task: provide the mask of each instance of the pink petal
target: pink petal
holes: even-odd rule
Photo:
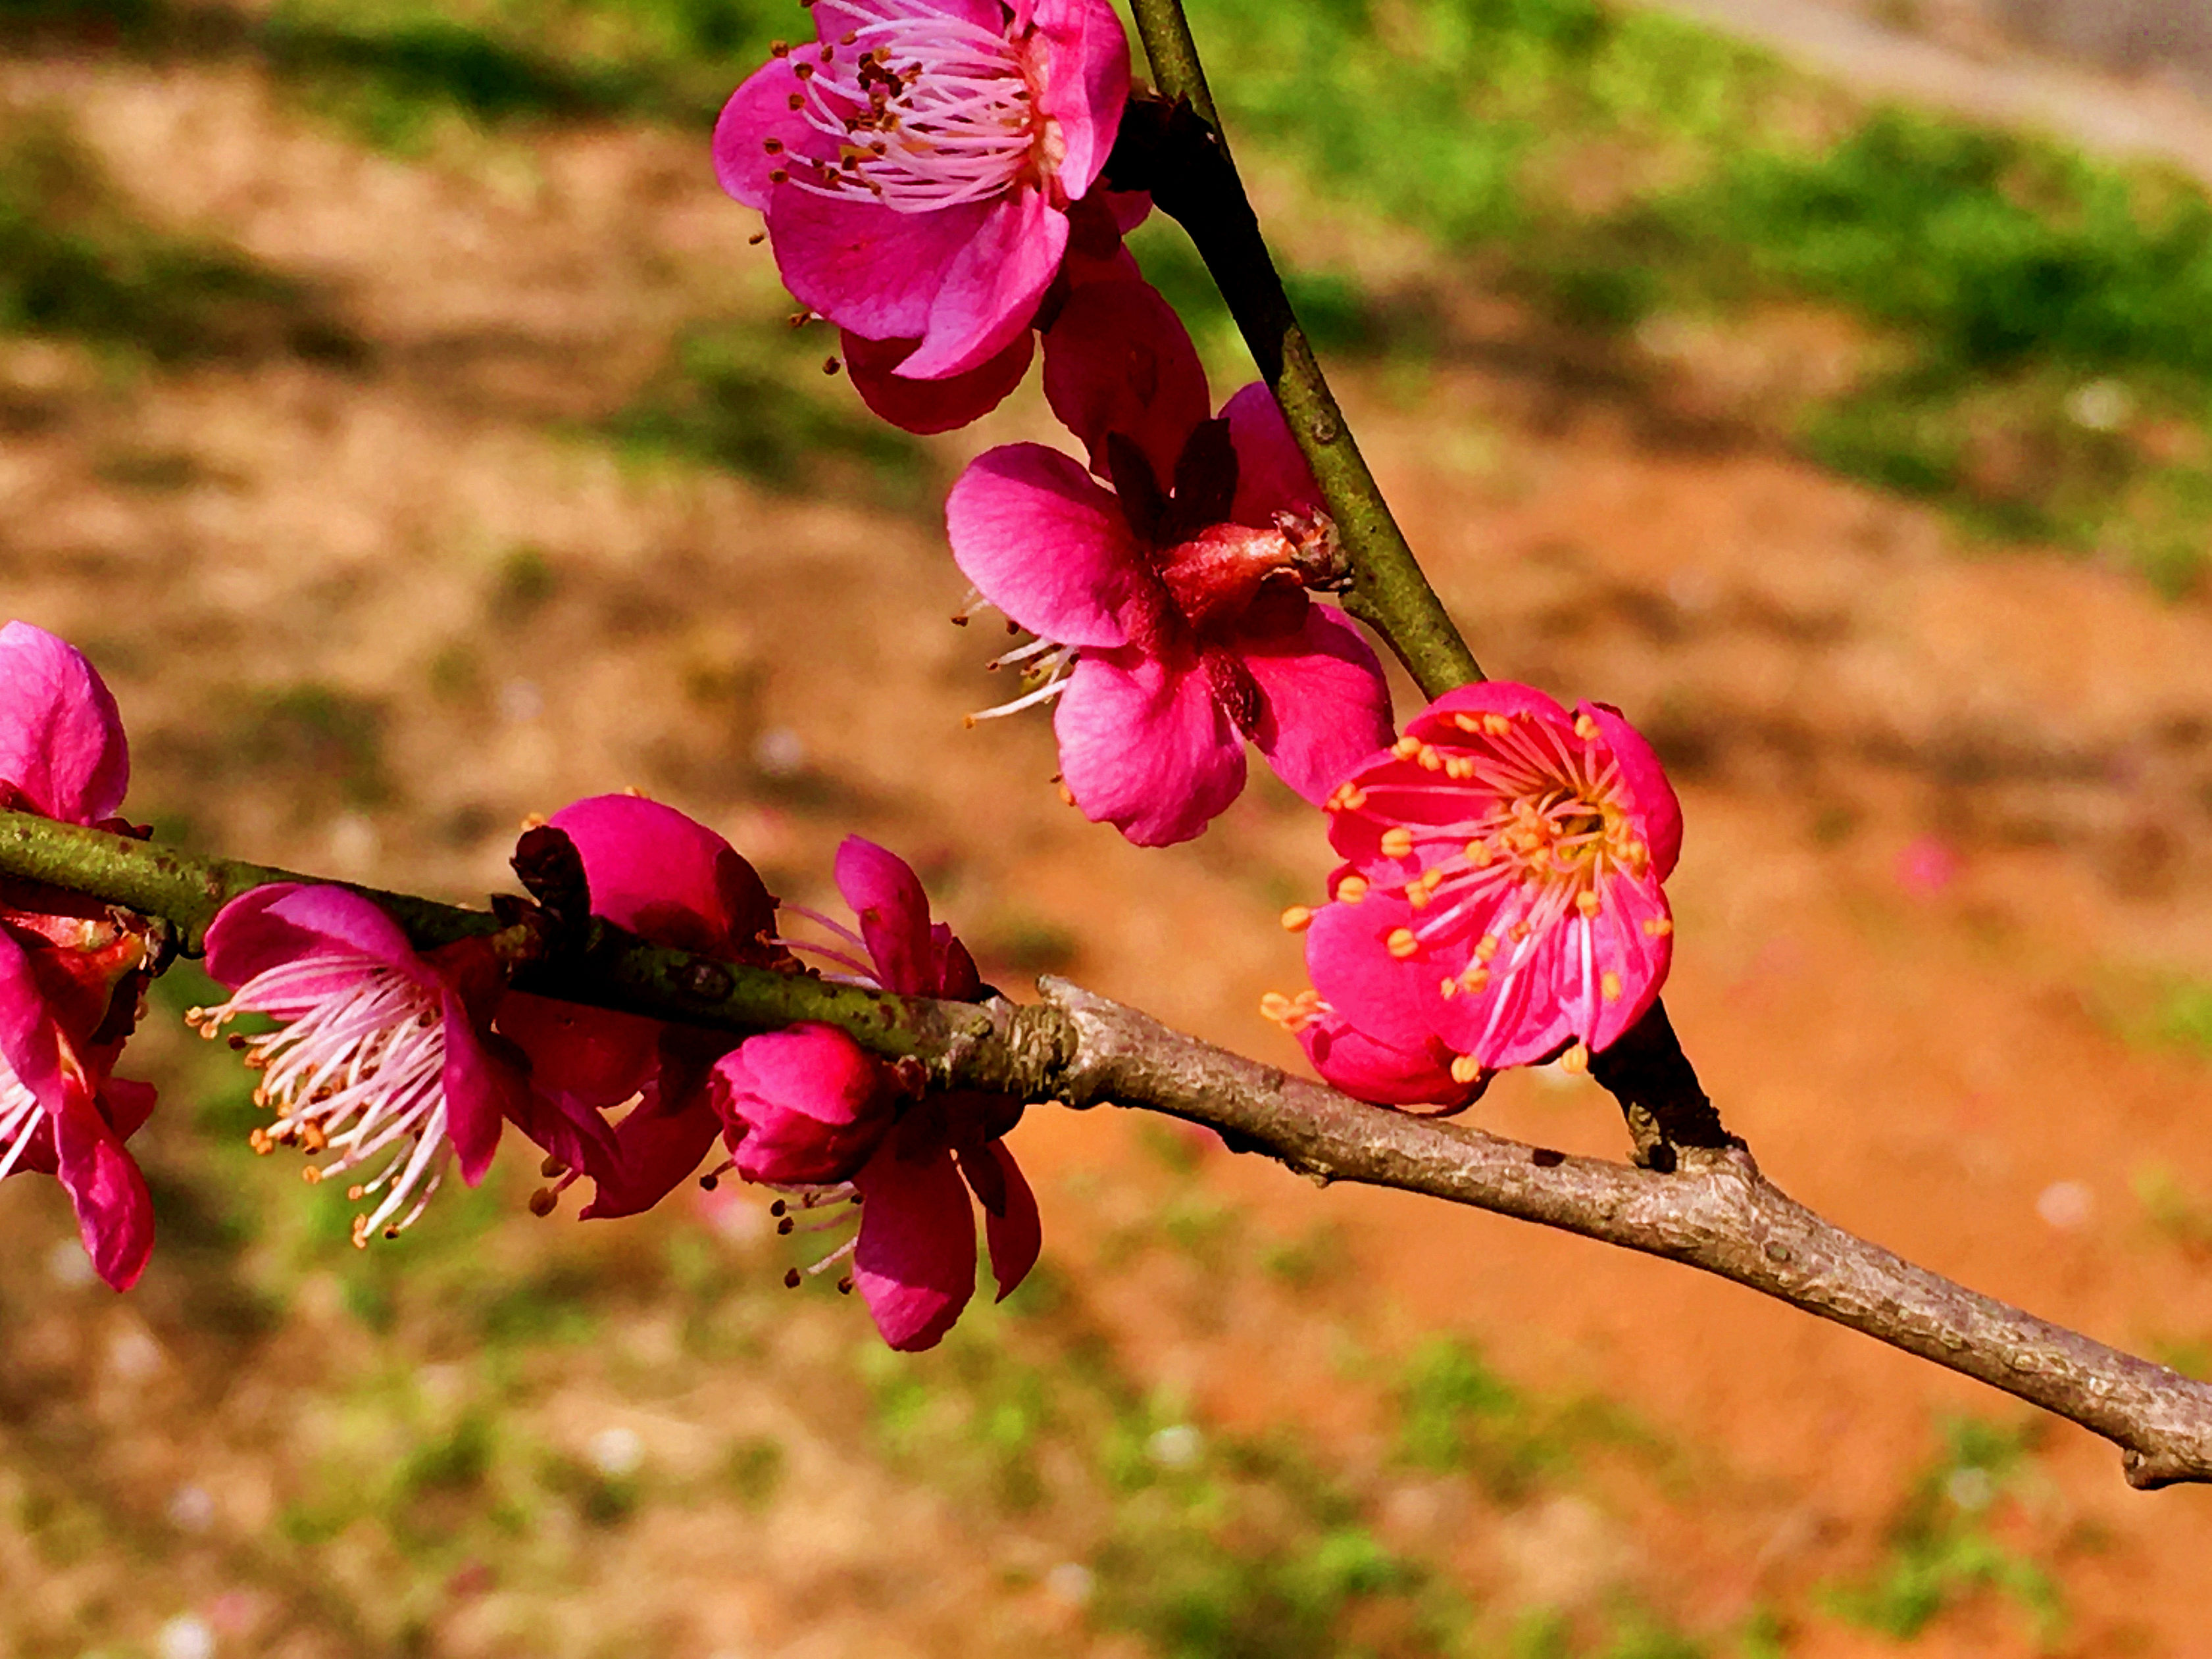
[[[579,1213],[581,1218],[609,1218],[648,1211],[696,1169],[725,1127],[702,1091],[664,1090],[657,1085],[647,1090],[645,1099],[613,1127],[613,1165],[606,1175],[597,1179],[593,1200]]]
[[[1395,733],[1389,688],[1377,659],[1352,623],[1334,610],[1313,605],[1295,633],[1258,638],[1245,635],[1231,641],[1262,691],[1266,704],[1252,739],[1277,775],[1306,799],[1319,805],[1352,769],[1392,742]]]
[[[1334,1087],[1362,1101],[1393,1106],[1431,1105],[1442,1108],[1462,1108],[1482,1091],[1483,1080],[1461,1083],[1451,1073],[1452,1052],[1434,1037],[1412,1048],[1387,1044],[1333,1014],[1310,1023],[1297,1034],[1316,1072]]]
[[[1231,441],[1238,460],[1238,480],[1231,515],[1236,522],[1264,528],[1273,526],[1276,511],[1312,515],[1323,510],[1319,491],[1304,456],[1298,449],[1274,399],[1263,383],[1255,382],[1239,390],[1223,406],[1220,416],[1230,422]]]
[[[910,356],[919,342],[912,339],[871,341],[846,330],[841,337],[844,366],[856,392],[872,413],[908,432],[927,434],[963,428],[993,410],[1021,384],[1035,353],[1035,337],[1025,328],[996,355],[963,374],[935,380],[915,380],[894,372]]]
[[[933,298],[920,347],[897,370],[904,377],[933,380],[974,370],[1010,344],[1017,335],[1027,330],[1057,270],[1069,235],[1066,215],[1049,207],[1039,192],[1024,187],[991,201],[983,219],[945,267],[943,281]],[[965,210],[950,210],[919,217],[945,218]]]
[[[988,1142],[981,1155],[994,1160],[1005,1191],[1003,1211],[985,1207],[984,1229],[993,1272],[1001,1302],[1024,1280],[1041,1254],[1041,1219],[1033,1192],[1003,1139]]]
[[[771,171],[788,166],[788,156],[772,155],[763,146],[770,140],[801,155],[834,159],[834,149],[789,103],[791,97],[803,95],[803,86],[788,59],[772,58],[738,87],[723,107],[713,134],[712,152],[716,178],[726,192],[749,207],[765,211],[772,198]]]
[[[1571,729],[1573,717],[1559,702],[1533,687],[1515,682],[1486,681],[1447,690],[1407,724],[1408,736],[1454,747],[1465,746],[1468,735],[1454,724],[1452,717],[1462,713],[1479,716],[1493,713],[1511,716],[1528,715]]]
[[[274,884],[250,890],[226,905],[207,929],[205,967],[210,975],[233,989],[267,969],[305,956],[336,949],[358,952],[428,987],[440,982],[397,924],[373,902],[349,890],[322,884]]]
[[[497,1015],[498,1030],[520,1048],[529,1060],[533,1085],[547,1096],[602,1110],[618,1105],[639,1091],[657,1054],[661,1024],[642,1016],[591,1007],[514,991],[500,1001]]]
[[[1121,23],[1105,0],[1036,0],[1031,21],[1048,47],[1044,58],[1040,108],[1058,121],[1065,149],[1056,177],[1066,198],[1084,197],[1103,167],[1121,120],[1130,89],[1129,48]]]
[[[1673,933],[1670,909],[1655,872],[1638,881],[1620,878],[1606,884],[1603,908],[1595,923],[1596,963],[1601,972],[1610,970],[1620,977],[1620,993],[1617,1000],[1603,1002],[1593,1029],[1583,1035],[1593,1052],[1607,1048],[1645,1013],[1658,996],[1670,969]]]
[[[949,1150],[940,1143],[903,1150],[894,1137],[862,1171],[855,1182],[865,1200],[854,1266],[854,1279],[885,1342],[896,1351],[920,1351],[934,1346],[951,1328],[973,1293],[976,1272],[975,1229],[969,1194]]]
[[[115,701],[91,663],[65,641],[29,623],[14,620],[0,629],[0,784],[13,784],[33,811],[58,820],[88,824],[114,816],[124,799],[129,772],[127,745]]]
[[[593,914],[670,946],[721,954],[775,928],[774,905],[755,872],[722,836],[675,809],[641,797],[616,794],[580,799],[553,815],[548,823],[569,836],[585,865]]]
[[[563,1169],[580,1172],[598,1180],[613,1177],[618,1149],[613,1128],[599,1109],[570,1095],[538,1089],[522,1090],[510,1108],[510,1121],[535,1146],[550,1157]]]
[[[1064,780],[1077,805],[1092,822],[1112,822],[1134,845],[1164,846],[1190,839],[1230,805],[1244,787],[1243,742],[1218,704],[1204,672],[1170,666],[1159,659],[1130,649],[1082,657],[1060,700],[1054,722]]]
[[[1403,959],[1392,956],[1385,942],[1394,932],[1418,920],[1404,900],[1377,890],[1356,905],[1335,902],[1316,909],[1305,937],[1306,962],[1315,990],[1346,1023],[1383,1047],[1422,1051],[1439,1031],[1439,1020],[1447,1004],[1438,994],[1441,970],[1420,957]]]
[[[1148,283],[1139,281],[1091,283],[1074,289],[1044,337],[1043,388],[1053,411],[1086,447],[1092,472],[1107,477],[1106,438],[1115,431],[1133,441],[1150,461],[1156,480],[1172,481],[1177,459],[1191,434],[1208,416],[1209,396],[1203,367],[1183,325],[1171,307]]]
[[[933,946],[927,899],[916,874],[905,861],[872,842],[854,835],[840,844],[836,860],[836,878],[842,896],[854,912],[884,988],[904,994],[931,994],[936,991],[932,971],[937,953]]]
[[[1679,858],[1683,828],[1680,805],[1662,763],[1648,741],[1611,704],[1582,702],[1577,710],[1593,718],[1621,769],[1623,778],[1644,817],[1643,834],[1650,854],[1652,874],[1662,881],[1673,872]]]
[[[0,928],[0,1058],[18,1081],[39,1100],[50,1118],[60,1107],[63,1088],[58,1036],[27,957],[11,935]],[[5,1146],[0,1146],[0,1158],[5,1157]]]
[[[746,1180],[782,1186],[827,1185],[851,1178],[871,1155],[890,1124],[895,1099],[884,1067],[843,1032],[824,1024],[805,1023],[750,1038],[717,1063],[710,1078],[709,1096],[727,1128],[739,1139],[734,1152],[738,1170]]]
[[[927,214],[899,214],[865,198],[850,200],[817,194],[787,185],[776,188],[768,209],[768,222],[780,274],[795,298],[835,324],[871,338],[924,337],[930,328],[933,303],[953,265],[974,241],[991,209],[981,202]]]
[[[1118,647],[1129,638],[1127,617],[1150,578],[1149,566],[1132,538],[1115,496],[1095,483],[1073,459],[1038,445],[1024,443],[992,449],[970,464],[953,486],[946,504],[947,531],[957,565],[982,594],[1023,628],[1065,645]]]
[[[449,992],[443,999],[445,1054],[441,1083],[447,1111],[447,1130],[465,1183],[479,1185],[497,1149],[503,1123],[511,1117],[519,1121],[529,1115],[529,1091],[519,1069],[489,1050],[475,1029],[473,1018],[459,996]]]
[[[75,1206],[83,1244],[102,1279],[119,1292],[137,1283],[149,1260],[153,1243],[154,1218],[149,1192],[140,1170],[78,1079],[68,1081],[62,1109],[52,1115],[58,1175]]]

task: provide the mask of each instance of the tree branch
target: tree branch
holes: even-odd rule
[[[1564,1155],[1450,1123],[1377,1108],[1176,1032],[1148,1016],[1054,979],[1041,981],[1046,1001],[1019,1006],[999,997],[981,1004],[901,997],[657,947],[597,921],[572,945],[520,961],[514,982],[523,989],[742,1034],[816,1019],[840,1026],[874,1054],[922,1060],[934,1081],[1083,1107],[1108,1103],[1180,1116],[1311,1176],[1420,1193],[1695,1266],[1990,1384],[2100,1434],[2123,1448],[2128,1480],[2139,1488],[2212,1480],[2212,1389],[1974,1292],[1834,1226],[1768,1183],[1742,1146],[1686,1126],[1668,1140],[1671,1173]],[[222,902],[267,881],[313,879],[17,813],[0,811],[0,878],[60,887],[166,920],[191,950]],[[371,891],[422,947],[509,931],[492,913]],[[1694,1081],[1639,1057],[1629,1069],[1663,1086],[1654,1116],[1705,1101]]]

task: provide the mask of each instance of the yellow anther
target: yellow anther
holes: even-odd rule
[[[322,1171],[318,1166],[309,1165],[301,1170],[301,1178],[306,1184],[313,1185],[319,1184],[322,1179]]]
[[[257,1127],[249,1133],[248,1142],[251,1150],[257,1155],[266,1156],[274,1151],[275,1146],[265,1129]]]
[[[1602,908],[1602,900],[1595,890],[1585,890],[1576,896],[1575,907],[1584,918],[1595,918]]]
[[[1495,854],[1489,842],[1480,838],[1468,842],[1465,850],[1465,857],[1477,869],[1486,868],[1492,861]]]
[[[1578,1042],[1571,1046],[1561,1055],[1558,1063],[1561,1070],[1571,1074],[1587,1073],[1589,1063],[1589,1052],[1584,1045]]]
[[[1493,959],[1501,946],[1501,940],[1494,934],[1485,933],[1479,939],[1474,950],[1476,961],[1486,963]]]
[[[1632,841],[1624,851],[1624,858],[1632,873],[1640,876],[1648,866],[1650,854],[1646,844],[1639,841]]]
[[[1403,826],[1395,826],[1384,832],[1380,840],[1380,848],[1384,856],[1395,859],[1404,859],[1411,854],[1414,843],[1413,831]]]
[[[1484,731],[1484,721],[1481,716],[1471,713],[1462,711],[1452,715],[1453,723],[1462,731],[1471,735],[1479,734]]]
[[[366,1195],[366,1187],[361,1184],[355,1184],[348,1188],[347,1196],[349,1201],[358,1201]]]
[[[1280,924],[1285,930],[1292,933],[1301,933],[1310,926],[1314,916],[1310,908],[1301,905],[1292,905],[1283,910],[1280,918]]]
[[[1600,979],[1600,988],[1602,999],[1607,1002],[1618,1000],[1622,992],[1622,984],[1620,975],[1616,973],[1609,970],[1602,973]]]
[[[1577,736],[1586,742],[1595,741],[1600,734],[1600,729],[1595,720],[1589,714],[1582,714],[1577,715],[1574,722],[1574,729]]]
[[[354,1219],[351,1231],[352,1243],[356,1249],[366,1249],[369,1222],[366,1216],[356,1216]]]
[[[1511,729],[1511,721],[1507,715],[1498,713],[1488,713],[1482,717],[1482,727],[1485,733],[1493,738],[1502,737],[1509,734]]]
[[[1418,883],[1432,894],[1442,885],[1445,878],[1445,873],[1442,866],[1432,866],[1418,878]]]
[[[1517,920],[1508,927],[1507,936],[1517,944],[1525,941],[1530,935],[1533,930],[1525,920]]]
[[[1458,980],[1454,977],[1447,976],[1441,980],[1438,986],[1439,995],[1445,1000],[1450,1000],[1458,993],[1460,987]]]
[[[1478,994],[1487,988],[1491,980],[1491,972],[1486,967],[1472,966],[1462,975],[1462,983],[1469,993]]]
[[[1397,738],[1391,746],[1391,753],[1397,758],[1402,760],[1413,759],[1424,747],[1420,740],[1409,735],[1404,735]]]
[[[302,1127],[300,1136],[301,1142],[306,1151],[312,1154],[321,1153],[328,1145],[327,1133],[318,1123],[309,1122]]]
[[[1474,776],[1477,769],[1474,758],[1466,756],[1447,756],[1444,769],[1447,777],[1455,781],[1464,781]]]
[[[1290,998],[1279,992],[1271,991],[1262,994],[1260,1000],[1259,1010],[1262,1018],[1272,1023],[1280,1024],[1286,1024],[1291,1014],[1293,1006]]]
[[[520,822],[520,830],[526,831],[544,826],[549,821],[546,815],[533,811],[524,816]]]
[[[1462,1054],[1455,1057],[1450,1065],[1449,1071],[1454,1081],[1463,1085],[1472,1084],[1480,1079],[1484,1068],[1473,1056]]]
[[[1421,769],[1435,772],[1443,770],[1444,766],[1444,757],[1442,752],[1433,745],[1423,744],[1415,758]]]
[[[1667,937],[1674,930],[1670,918],[1662,916],[1647,919],[1642,924],[1642,931],[1648,936],[1655,938]]]
[[[1386,945],[1390,954],[1401,960],[1409,957],[1417,952],[1419,947],[1419,940],[1410,929],[1402,927],[1394,930],[1387,938]]]
[[[1348,904],[1358,904],[1366,896],[1370,889],[1370,884],[1366,878],[1354,872],[1341,877],[1335,889],[1334,896],[1338,901]]]
[[[1432,901],[1432,891],[1419,881],[1416,880],[1408,884],[1405,890],[1405,897],[1410,908],[1418,913],[1425,909]]]

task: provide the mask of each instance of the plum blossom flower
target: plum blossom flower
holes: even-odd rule
[[[210,1040],[241,1014],[262,1014],[279,1023],[274,1031],[230,1039],[259,1077],[254,1101],[277,1116],[251,1137],[258,1153],[291,1144],[328,1160],[303,1172],[314,1183],[376,1164],[375,1173],[349,1185],[348,1198],[377,1201],[352,1224],[357,1247],[376,1231],[392,1238],[420,1216],[454,1161],[468,1185],[480,1182],[495,1153],[505,1119],[523,1115],[526,1089],[519,1066],[486,1032],[490,1010],[503,989],[503,975],[489,940],[467,939],[418,954],[397,924],[366,896],[339,887],[286,883],[260,886],[225,905],[206,933],[208,972],[234,992],[223,1006],[190,1011],[187,1021]]]
[[[1441,1044],[1455,1081],[1474,1085],[1489,1071],[1559,1054],[1573,1068],[1610,1044],[1652,1005],[1670,964],[1673,923],[1662,884],[1679,856],[1681,822],[1677,800],[1650,746],[1609,706],[1583,702],[1573,713],[1528,686],[1494,682],[1454,690],[1431,704],[1394,745],[1352,769],[1328,798],[1332,844],[1347,860],[1332,881],[1333,902],[1314,912],[1295,906],[1284,921],[1306,934],[1314,1000],[1274,1011],[1309,1041],[1322,1075],[1368,1099],[1391,1100],[1387,1084],[1376,1092],[1377,1052],[1436,1057]],[[1346,1042],[1337,1021],[1359,1036],[1359,1045],[1334,1060],[1325,1044]]]
[[[154,1217],[146,1183],[124,1145],[151,1113],[154,1089],[111,1076],[150,976],[147,927],[121,912],[33,883],[0,880],[0,1177],[28,1170],[56,1175],[70,1194],[84,1245],[102,1279],[119,1291],[137,1282],[151,1252]],[[128,749],[114,700],[89,662],[65,641],[26,623],[0,627],[0,805],[72,823],[113,828],[128,780]]]
[[[540,1206],[582,1173],[592,1176],[596,1191],[585,1218],[629,1215],[650,1208],[696,1168],[723,1127],[706,1094],[710,1069],[732,1043],[711,1032],[630,1014],[512,992],[500,1007],[498,1028],[528,1055],[535,1110],[550,1131],[535,1136],[566,1170]],[[580,799],[551,816],[547,823],[567,835],[582,860],[593,914],[662,945],[756,966],[795,966],[775,938],[776,903],[751,866],[720,835],[672,807],[636,796],[610,794]],[[590,1133],[600,1114],[635,1102],[608,1136]],[[564,1124],[580,1127],[561,1145],[554,1133]]]
[[[714,1093],[741,1176],[792,1193],[804,1211],[828,1210],[834,1225],[860,1206],[858,1231],[811,1271],[845,1262],[885,1342],[907,1352],[935,1346],[957,1320],[975,1290],[978,1258],[972,1200],[981,1205],[990,1260],[1001,1300],[1019,1284],[1036,1259],[1042,1238],[1035,1199],[1002,1138],[1018,1124],[1024,1107],[1010,1096],[967,1090],[915,1090],[835,1027],[811,1023],[749,1039],[715,1067]],[[839,848],[836,876],[859,929],[805,912],[841,941],[837,946],[807,946],[841,970],[835,977],[905,994],[972,1000],[983,991],[971,957],[945,925],[931,922],[927,897],[912,868],[884,848],[854,836]]]
[[[1291,788],[1318,804],[1352,763],[1390,741],[1389,692],[1374,653],[1342,616],[1311,603],[1305,584],[1328,571],[1334,539],[1310,471],[1263,385],[1244,387],[1211,420],[1204,373],[1173,310],[1142,283],[1099,283],[1076,292],[1054,331],[1071,331],[1080,343],[1047,367],[1047,394],[1111,490],[1068,456],[1033,443],[996,447],[970,464],[947,499],[947,527],[956,561],[981,598],[1037,638],[992,665],[1023,665],[1033,689],[987,714],[996,716],[1056,697],[1055,727],[1066,791],[1089,818],[1112,823],[1137,845],[1163,845],[1193,838],[1243,790],[1248,738]]]
[[[938,380],[974,370],[1023,337],[1069,242],[1068,207],[1087,194],[1105,163],[1128,95],[1127,39],[1105,0],[813,0],[817,40],[794,49],[783,46],[732,95],[717,124],[713,149],[719,180],[733,198],[763,212],[781,277],[801,304],[869,342],[915,342],[895,371],[908,380]]]

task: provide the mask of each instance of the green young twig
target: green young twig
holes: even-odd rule
[[[1132,157],[1158,206],[1182,223],[1209,268],[1317,481],[1351,568],[1344,608],[1382,635],[1427,697],[1483,678],[1480,665],[1421,570],[1357,446],[1291,308],[1228,150],[1180,0],[1133,0],[1134,15],[1158,90],[1169,103],[1162,139],[1172,149],[1173,166],[1148,167]],[[1125,135],[1146,142],[1125,123]]]

